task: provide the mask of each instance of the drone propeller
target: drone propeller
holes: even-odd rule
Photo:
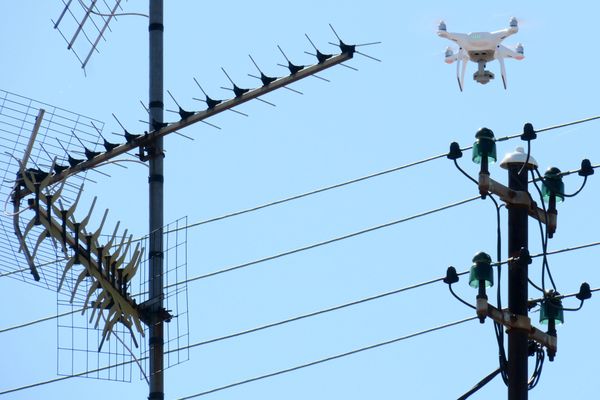
[[[520,59],[524,58],[524,48],[522,44],[520,43],[518,43],[515,49],[516,53],[518,53],[521,57],[516,59]]]
[[[438,31],[447,31],[447,29],[446,24],[444,20],[440,20],[438,24]]]

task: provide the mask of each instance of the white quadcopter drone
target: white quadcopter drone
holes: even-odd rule
[[[473,74],[473,79],[482,84],[488,83],[495,76],[492,72],[485,70],[487,62],[497,59],[500,65],[502,78],[504,87],[506,90],[506,74],[504,60],[506,58],[513,58],[519,60],[524,59],[524,50],[522,44],[518,43],[514,51],[500,43],[506,38],[518,32],[518,22],[516,18],[512,17],[509,23],[509,28],[504,29],[493,32],[453,33],[447,31],[445,21],[440,21],[438,28],[438,36],[454,41],[459,45],[459,49],[455,54],[449,46],[446,50],[445,55],[445,63],[450,64],[457,61],[457,78],[460,90],[462,91],[464,86],[464,76],[468,60],[478,63],[478,70]],[[462,72],[460,69],[462,61]]]

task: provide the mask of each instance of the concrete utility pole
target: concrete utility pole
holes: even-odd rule
[[[164,206],[163,137],[157,137],[148,145],[149,169],[149,263],[149,307],[150,314],[149,337],[149,365],[150,373],[149,400],[164,400],[164,391],[163,361],[164,355],[164,322],[160,316],[163,305],[163,230]],[[149,119],[150,123],[149,132],[154,131],[156,124],[162,124],[164,107],[163,98],[163,0],[149,0]]]
[[[514,260],[509,263],[508,280],[508,306],[511,314],[522,316],[528,316],[528,263],[518,259],[522,249],[528,249],[528,210],[526,206],[512,204],[507,206],[508,210],[508,258]],[[508,332],[508,400],[524,400],[528,398],[528,333],[525,329],[511,328]],[[528,172],[536,161],[530,157],[525,166],[524,154],[520,152],[508,154],[502,162],[501,167],[508,169],[509,179],[509,189],[516,191],[527,192],[528,180]]]

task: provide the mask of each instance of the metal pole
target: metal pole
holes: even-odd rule
[[[508,334],[508,400],[526,400],[528,396],[528,331],[517,329],[509,329]],[[527,316],[528,310],[527,306],[528,294],[528,267],[527,263],[516,261],[509,263],[508,282],[508,291],[509,309],[512,314]],[[528,248],[528,213],[526,207],[510,206],[508,210],[508,252],[509,258],[518,259],[521,248]],[[522,163],[508,164],[509,178],[509,188],[518,191],[527,191],[527,179],[528,167],[522,168]]]
[[[149,367],[150,371],[149,400],[164,400],[163,358],[164,354],[163,322],[160,318],[160,311],[163,307],[163,225],[164,198],[163,189],[164,184],[163,169],[163,137],[158,137],[148,147],[149,163],[149,298],[152,303],[150,307],[149,346]],[[151,124],[163,122],[163,30],[163,0],[149,0],[149,109],[150,131],[154,130]]]

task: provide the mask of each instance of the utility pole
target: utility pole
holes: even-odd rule
[[[530,216],[546,226],[546,239],[552,237],[557,228],[557,216],[556,203],[566,197],[576,195],[583,187],[572,195],[565,195],[562,174],[558,168],[549,168],[542,179],[542,190],[537,185],[543,208],[539,208],[528,191],[528,171],[537,171],[538,164],[530,154],[530,141],[537,137],[531,123],[525,123],[521,139],[528,142],[528,151],[526,155],[522,147],[517,147],[515,151],[506,155],[499,165],[508,171],[508,187],[490,177],[488,166],[490,161],[496,161],[496,140],[492,131],[483,127],[476,133],[472,159],[480,168],[478,184],[481,199],[493,195],[505,203],[508,211],[508,309],[501,308],[500,289],[498,289],[498,307],[489,304],[485,289],[494,285],[491,258],[485,251],[475,254],[469,276],[469,286],[478,289],[475,311],[482,324],[489,316],[501,330],[496,332],[500,354],[500,367],[460,398],[467,398],[500,373],[508,387],[508,400],[527,400],[529,390],[537,384],[542,369],[545,348],[550,361],[554,360],[557,348],[556,324],[563,323],[563,310],[575,311],[582,308],[564,309],[560,299],[574,295],[560,296],[552,280],[553,290],[544,290],[544,276],[542,275],[543,298],[535,300],[531,304],[540,304],[540,324],[548,324],[548,330],[544,332],[533,326],[528,315],[530,304],[528,297],[528,267],[532,260],[528,250],[528,220]],[[451,266],[447,270],[446,276],[443,280],[449,287],[451,294],[463,303],[468,304],[453,291],[452,285],[460,280],[455,268]],[[458,143],[452,142],[447,156],[462,173],[468,176],[458,165],[456,160],[462,157],[462,151]],[[586,179],[594,173],[589,159],[583,159],[578,174]],[[588,284],[584,282],[575,296],[582,302],[592,296]],[[528,373],[528,359],[530,353],[536,357],[536,366],[530,379]],[[505,356],[504,341],[502,329],[506,329],[508,336],[508,361]],[[503,262],[498,261],[498,278]],[[543,247],[545,252],[547,244],[544,240]],[[499,211],[498,201],[493,201]],[[545,261],[543,267],[549,269]],[[544,204],[548,200],[548,209]]]
[[[149,309],[150,313],[149,336],[149,367],[150,371],[149,400],[164,400],[164,393],[163,359],[164,353],[164,322],[160,315],[163,307],[163,226],[164,210],[163,137],[157,137],[148,145],[149,169],[149,273]],[[163,35],[164,31],[163,18],[163,0],[149,0],[149,132],[154,131],[163,121]]]
[[[508,306],[511,314],[521,316],[528,316],[528,264],[520,259],[521,249],[528,249],[528,208],[522,205],[511,204],[507,206],[508,210],[508,256],[510,261],[508,275]],[[528,332],[518,328],[510,328],[508,332],[508,400],[524,400],[528,398]],[[509,177],[509,189],[526,193],[528,184],[528,174],[531,164],[535,163],[533,158],[523,160],[524,153],[516,152],[506,156],[501,165],[508,170]]]

